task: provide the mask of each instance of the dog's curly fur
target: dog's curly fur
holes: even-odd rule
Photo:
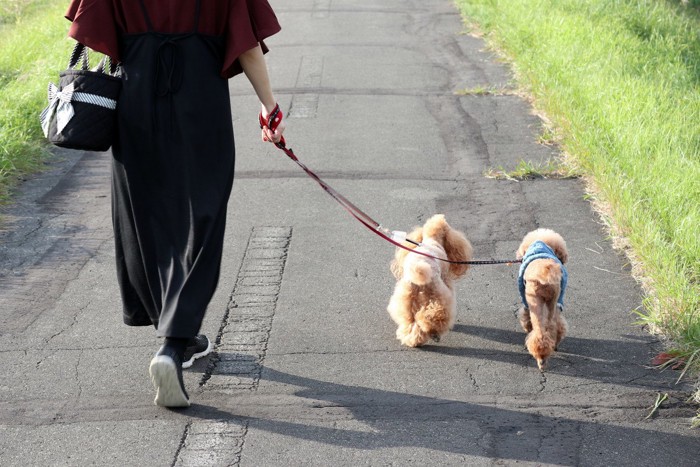
[[[528,309],[523,306],[518,311],[517,316],[524,331],[528,333],[525,341],[527,349],[537,362],[538,367],[542,372],[546,368],[547,360],[556,349],[565,336],[568,330],[567,322],[561,313],[557,304],[561,291],[561,283],[562,273],[560,265],[554,259],[535,259],[528,266],[524,273],[525,285],[525,293]],[[522,259],[530,245],[539,239],[552,249],[563,265],[568,261],[568,251],[564,240],[561,235],[550,229],[541,228],[528,233],[524,238],[516,253],[517,259]]]
[[[396,336],[405,346],[414,347],[423,345],[431,338],[437,341],[453,327],[456,314],[456,302],[453,284],[454,280],[466,274],[469,266],[465,264],[453,264],[437,260],[397,248],[391,266],[391,270],[397,280],[394,292],[387,308],[392,319],[398,326]],[[417,227],[407,238],[422,244],[416,250],[441,258],[457,261],[469,261],[472,256],[472,246],[463,233],[450,227],[441,213],[431,217],[422,227]]]

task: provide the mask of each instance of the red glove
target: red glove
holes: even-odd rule
[[[271,111],[266,120],[263,116],[261,111],[259,117],[259,122],[262,130],[265,126],[274,133],[277,129],[282,121],[283,117],[283,114],[278,104],[276,104],[274,109]],[[285,140],[282,135],[280,142],[275,144],[285,146]]]

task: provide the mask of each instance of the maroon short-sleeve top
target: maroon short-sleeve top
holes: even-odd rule
[[[221,36],[225,37],[225,53],[221,76],[229,79],[242,71],[238,58],[240,54],[260,44],[264,53],[268,50],[262,40],[278,32],[281,28],[275,14],[267,0],[201,0],[201,9],[198,31],[203,34]],[[149,31],[138,0],[72,0],[65,17],[72,22],[68,35],[92,49],[110,56],[113,60],[120,61],[119,36],[123,34],[134,34]],[[143,0],[155,31],[166,33],[182,33],[192,31],[196,0]]]

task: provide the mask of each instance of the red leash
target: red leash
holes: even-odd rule
[[[406,238],[406,232],[392,231],[382,226],[368,215],[348,200],[319,177],[298,159],[291,148],[287,148],[284,136],[279,143],[274,144],[298,165],[332,197],[354,217],[370,230],[387,241],[398,247],[413,253],[452,264],[510,264],[520,262],[522,260],[488,260],[454,261],[436,257],[403,245],[401,241],[409,242],[416,246],[421,244]],[[259,118],[260,128],[267,127],[274,132],[283,118],[283,114],[277,104],[266,120],[260,112]]]

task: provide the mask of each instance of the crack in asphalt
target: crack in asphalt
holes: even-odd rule
[[[74,367],[75,375],[75,380],[78,388],[78,392],[76,396],[76,400],[80,400],[82,393],[83,389],[79,372],[79,369],[82,357],[84,353],[84,350],[81,350],[76,361],[75,368]]]
[[[540,387],[538,390],[539,393],[544,392],[546,389],[547,377],[545,373],[543,372],[540,373],[540,378],[539,383]]]
[[[470,381],[473,388],[478,392],[480,388],[476,378],[472,372],[468,368],[467,371],[467,375]],[[477,371],[480,367],[480,365],[477,365]]]
[[[56,351],[52,351],[54,352],[50,352],[42,357],[40,359],[35,365],[35,368],[38,369],[47,359],[51,357],[57,353]]]
[[[171,465],[171,467],[175,466],[185,445],[186,440],[192,425],[192,423],[190,420],[185,426],[179,443],[173,458]]]
[[[52,340],[57,337],[64,333],[70,329],[77,324],[78,316],[86,309],[86,305],[79,310],[74,312],[71,323],[66,326],[60,330],[44,340],[44,350]]]

